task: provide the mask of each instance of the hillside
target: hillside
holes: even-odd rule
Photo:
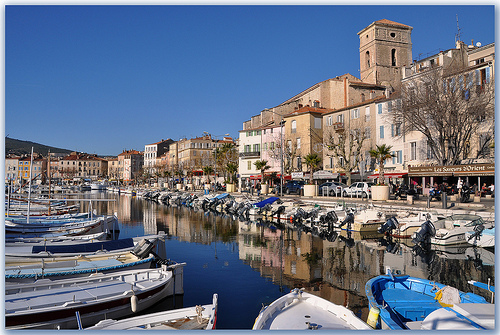
[[[5,140],[5,151],[6,155],[11,154],[19,155],[20,156],[24,154],[31,154],[31,148],[33,147],[34,152],[47,156],[49,149],[51,153],[61,153],[68,154],[75,150],[64,149],[48,146],[41,144],[28,141],[24,141],[10,138],[6,137]]]

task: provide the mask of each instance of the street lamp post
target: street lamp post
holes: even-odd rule
[[[271,110],[267,109],[266,111],[270,112],[279,116],[280,118],[280,139],[281,144],[280,145],[280,168],[281,172],[280,179],[280,196],[283,196],[283,185],[284,167],[284,163],[283,165],[284,160],[283,141],[283,126],[285,122],[283,119],[282,115],[275,112]]]

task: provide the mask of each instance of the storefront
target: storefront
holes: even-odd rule
[[[446,183],[451,186],[452,185],[457,184],[459,178],[472,187],[475,183],[480,190],[482,185],[486,183],[487,187],[494,183],[494,178],[495,172],[493,163],[488,164],[476,164],[464,165],[442,166],[430,166],[408,167],[408,175],[410,179],[410,185],[423,188],[423,193],[427,194],[430,188],[435,183],[439,184]]]

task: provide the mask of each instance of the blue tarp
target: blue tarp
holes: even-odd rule
[[[271,204],[280,198],[278,197],[270,197],[260,202],[253,204],[255,206],[261,208],[268,204]]]

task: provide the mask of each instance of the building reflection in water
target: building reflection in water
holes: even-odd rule
[[[181,241],[192,243],[211,244],[215,242],[221,242],[237,248],[240,260],[280,287],[299,287],[331,301],[348,307],[365,321],[368,315],[367,301],[365,293],[365,285],[368,280],[385,272],[387,266],[399,273],[432,280],[453,286],[463,291],[472,291],[489,299],[489,294],[479,289],[472,288],[467,282],[473,280],[487,283],[489,278],[494,283],[494,253],[485,249],[472,247],[436,248],[429,250],[419,250],[408,240],[391,239],[383,236],[365,236],[341,232],[326,240],[298,230],[289,228],[278,229],[273,225],[260,222],[242,222],[237,219],[182,207],[170,207],[134,197],[108,194],[107,198],[120,197],[117,202],[98,202],[98,212],[112,214],[116,211],[122,226],[143,224],[145,234],[154,234],[161,230]]]

